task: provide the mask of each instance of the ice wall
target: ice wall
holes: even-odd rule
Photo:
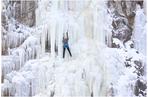
[[[133,35],[134,33],[133,38],[135,44],[135,48],[139,51],[145,55],[146,55],[146,36],[147,38],[146,31],[146,25],[147,25],[146,21],[147,23],[146,19],[146,15],[144,13],[144,9],[141,8],[140,5],[137,4],[136,13],[134,27]]]
[[[45,45],[44,45],[46,41],[50,41],[48,43],[51,47],[50,49],[52,57],[53,56],[55,56],[55,49],[58,48],[58,55],[61,56],[60,52],[62,51],[61,47],[63,34],[64,33],[67,31],[69,32],[69,36],[70,40],[69,41],[70,45],[74,43],[80,39],[80,38],[85,37],[96,40],[97,41],[100,43],[105,44],[109,44],[111,43],[107,42],[111,40],[111,20],[110,16],[107,11],[107,7],[106,2],[108,1],[97,1],[99,0],[93,1],[71,1],[67,0],[65,1],[55,0],[57,1],[40,0],[38,3],[38,7],[36,11],[36,26],[44,25],[46,27],[42,28],[45,29],[41,32],[42,40],[41,38],[42,48],[42,53],[45,53]],[[48,38],[45,38],[45,36],[48,36]],[[72,3],[72,7],[71,5]]]

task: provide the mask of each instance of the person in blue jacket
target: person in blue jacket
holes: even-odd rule
[[[68,36],[68,32],[66,32],[66,35],[63,35],[63,59],[65,56],[65,49],[67,49],[71,57],[72,57],[71,51],[70,51],[68,42],[69,38]]]

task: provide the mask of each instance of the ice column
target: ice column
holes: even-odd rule
[[[94,26],[93,31],[93,37],[96,41],[97,39],[98,33],[99,33],[101,32],[98,32],[98,28],[97,30],[98,26],[97,28],[98,24],[98,18],[97,14],[98,16],[97,12],[97,8],[96,6],[93,10],[93,18],[94,24],[93,28]]]
[[[41,42],[42,54],[46,53],[45,52],[45,44],[46,40],[45,42],[47,30],[47,28],[45,24],[42,29],[41,36],[42,34],[41,38]]]
[[[135,19],[134,30],[134,34],[133,41],[134,39],[136,49],[137,49],[144,54],[146,54],[146,29],[145,31],[146,27],[146,17],[144,13],[144,11],[145,10],[141,9],[140,5],[137,5],[137,9]]]
[[[97,11],[98,15],[98,18],[97,16],[98,20],[94,20],[99,22],[97,23],[98,27],[97,26],[98,30],[96,33],[98,33],[97,38],[99,42],[104,43],[105,43],[105,34],[104,29],[105,29],[104,25],[106,21],[105,19],[106,15],[105,17],[105,12],[106,8],[104,3],[106,3],[104,1],[100,1],[98,2],[100,6],[98,6],[98,11],[97,9],[98,13]]]
[[[63,21],[61,19],[58,24],[58,34],[57,32],[58,36],[58,41],[57,39],[58,43],[58,56],[61,57],[62,57],[62,44],[63,30]]]
[[[51,41],[50,45],[51,43],[51,56],[54,57],[55,57],[55,36],[56,26],[56,22],[54,20],[50,26],[50,31]]]

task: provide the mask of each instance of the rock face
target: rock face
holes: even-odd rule
[[[36,1],[32,0],[33,1],[23,1],[25,0],[21,1],[22,0],[18,1],[20,0],[15,1],[11,0],[13,1],[4,0],[6,1],[3,1],[3,9],[5,9],[2,13],[2,24],[7,24],[6,21],[7,23],[8,19],[13,18],[17,20],[19,22],[26,25],[29,25],[30,27],[34,25],[35,23],[35,15],[36,5]]]
[[[129,1],[123,0],[117,1],[111,0],[109,1],[108,2],[109,11],[112,15],[113,19],[112,24],[113,28],[112,33],[113,42],[112,43],[112,47],[117,48],[121,48],[119,44],[115,44],[114,41],[115,39],[120,41],[119,42],[120,43],[121,41],[121,46],[122,44],[126,47],[125,44],[131,41],[134,43],[129,46],[132,48],[134,48],[138,50],[136,52],[138,56],[139,52],[144,54],[146,53],[145,48],[146,50],[145,44],[146,46],[145,40],[146,42],[146,34],[144,26],[146,25],[145,20],[146,22],[145,18],[146,10],[142,8],[144,8],[145,7],[144,2],[143,0],[139,1],[133,0],[127,0]],[[145,62],[143,61],[138,60],[134,60],[135,68],[135,72],[137,75],[137,79],[135,82],[134,89],[134,93],[136,96],[140,96],[141,95],[145,97],[146,95],[146,82],[144,79],[144,75],[145,69],[144,71]],[[130,60],[133,60],[131,56],[130,58],[126,59],[125,62],[125,66],[129,68],[131,68],[131,64],[128,63],[133,61]]]
[[[15,6],[14,9],[15,7],[15,17],[19,22],[27,25],[32,26],[35,24],[35,13],[36,5],[34,0],[30,1],[16,1],[14,2]]]
[[[136,1],[131,0],[133,1],[122,1],[124,0],[118,1],[111,0],[109,1],[108,2],[108,6],[110,10],[110,14],[111,13],[113,18],[112,25],[113,26],[112,35],[113,38],[117,38],[123,42],[123,44],[129,40],[131,39],[134,24],[135,12],[136,8],[136,4],[139,4],[142,8],[143,6],[143,0],[139,1],[134,0]]]

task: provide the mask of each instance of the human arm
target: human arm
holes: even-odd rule
[[[67,38],[69,41],[68,31],[66,32]]]

